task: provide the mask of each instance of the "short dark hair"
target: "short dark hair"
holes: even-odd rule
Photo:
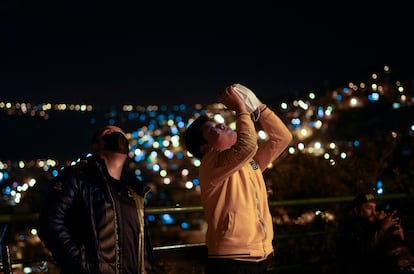
[[[202,128],[205,123],[212,120],[211,118],[210,118],[206,115],[202,115],[197,118],[188,126],[186,130],[184,139],[185,141],[185,145],[188,151],[195,157],[199,159],[200,159],[206,154],[201,151],[201,146],[207,143],[207,141],[203,136]]]
[[[91,139],[90,148],[92,153],[98,153],[99,149],[99,143],[101,139],[101,135],[105,127],[101,127],[101,128],[95,130],[93,134]]]

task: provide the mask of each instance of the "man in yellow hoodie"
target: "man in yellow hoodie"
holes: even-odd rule
[[[287,147],[292,139],[292,134],[279,117],[264,104],[256,98],[258,103],[258,120],[268,137],[263,143],[258,144],[256,128],[246,105],[246,98],[242,99],[236,89],[237,84],[233,84],[218,95],[218,102],[222,103],[236,114],[236,132],[224,124],[219,124],[207,116],[200,116],[186,129],[185,142],[188,151],[195,157],[201,159],[199,174],[202,203],[208,228],[206,234],[206,243],[208,250],[208,257],[205,274],[228,273],[249,273],[253,274],[266,273],[269,260],[274,251],[272,242],[274,236],[272,219],[268,204],[266,187],[262,173]]]

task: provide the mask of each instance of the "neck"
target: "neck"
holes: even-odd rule
[[[125,163],[127,156],[128,155],[117,153],[109,152],[101,155],[105,162],[109,175],[115,179],[120,180],[122,172],[123,167]]]

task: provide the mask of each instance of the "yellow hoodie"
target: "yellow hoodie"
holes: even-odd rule
[[[270,109],[265,108],[260,117],[260,123],[269,138],[258,146],[256,129],[253,122],[248,113],[240,113],[236,119],[237,137],[237,142],[229,149],[222,151],[210,151],[202,159],[199,172],[200,178],[201,198],[208,227],[206,235],[206,243],[208,250],[208,257],[213,258],[236,258],[265,257],[273,252],[272,240],[274,235],[272,219],[269,209],[267,197],[267,192],[262,173],[270,163],[276,159],[286,148],[292,139],[291,133],[279,118]]]

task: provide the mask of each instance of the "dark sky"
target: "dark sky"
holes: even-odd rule
[[[300,94],[308,90],[322,91],[329,88],[343,85],[350,81],[366,80],[372,72],[380,71],[385,63],[404,80],[413,80],[412,35],[412,23],[407,4],[402,5],[395,1],[383,5],[377,3],[371,7],[350,2],[332,1],[327,5],[311,1],[291,1],[283,6],[274,1],[255,1],[251,4],[238,3],[230,8],[212,4],[197,7],[174,5],[141,5],[146,1],[132,1],[136,4],[108,4],[98,1],[93,5],[88,1],[82,1],[80,5],[75,1],[53,1],[60,4],[38,1],[9,1],[2,5],[0,83],[0,99],[39,103],[43,101],[104,104],[150,104],[205,103],[214,100],[216,93],[230,83],[239,82],[248,86],[264,100],[287,97]]]

